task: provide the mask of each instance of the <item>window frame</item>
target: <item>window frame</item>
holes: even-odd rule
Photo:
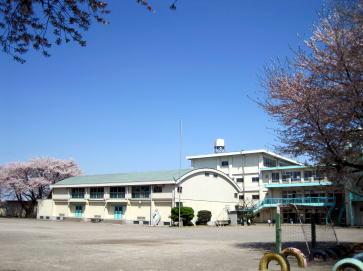
[[[259,179],[261,178],[258,177],[252,177],[251,179],[252,183],[259,183]],[[256,181],[256,179],[257,179],[257,180]]]
[[[258,194],[252,194],[252,200],[259,200],[260,199],[260,195]]]
[[[90,187],[90,199],[100,199],[104,198],[104,189],[105,191],[104,187]]]
[[[229,161],[227,160],[223,160],[225,161],[221,161],[221,167],[228,167],[229,165]]]
[[[151,190],[150,186],[146,185],[141,185],[137,186],[132,186],[131,189],[131,197],[134,199],[148,199],[150,198]]]
[[[291,181],[296,182],[297,182],[301,181],[301,171],[293,171],[291,177]]]
[[[115,187],[110,187],[110,198],[114,199],[121,198],[125,198],[126,190],[124,186],[113,186]],[[117,191],[112,191],[112,190],[116,190]]]
[[[271,182],[274,182],[275,183],[280,181],[280,172],[272,172],[271,175]],[[277,180],[276,178],[277,175]]]
[[[85,188],[79,187],[75,187],[77,188],[71,188],[71,198],[74,199],[84,199],[85,197]]]
[[[163,186],[161,185],[154,185],[152,189],[152,192],[155,193],[162,193],[163,191]]]

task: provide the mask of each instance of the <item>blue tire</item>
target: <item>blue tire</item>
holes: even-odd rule
[[[363,269],[363,264],[360,260],[352,258],[345,258],[345,259],[338,261],[333,267],[332,271],[344,271],[349,268],[349,270],[360,271],[362,271]]]
[[[361,261],[362,263],[363,261],[363,252],[356,254],[353,256],[353,258]]]

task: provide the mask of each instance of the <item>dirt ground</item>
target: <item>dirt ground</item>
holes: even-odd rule
[[[265,250],[273,248],[274,234],[274,227],[269,227],[265,225],[231,227],[186,227],[182,228],[156,227],[102,223],[91,223],[68,221],[47,221],[24,219],[14,219],[0,218],[0,271],[47,270],[116,270],[120,271],[127,270],[233,270],[249,271],[257,270],[259,261]],[[363,229],[337,228],[336,231],[340,242],[363,242]],[[330,270],[334,262],[311,264],[307,270]],[[296,263],[291,262],[292,270],[298,270]]]

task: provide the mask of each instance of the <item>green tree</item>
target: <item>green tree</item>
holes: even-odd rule
[[[194,212],[193,208],[189,207],[180,207],[180,217],[183,222],[183,225],[189,225],[194,217]],[[171,218],[174,222],[178,222],[179,220],[179,208],[177,207],[175,207],[171,209]]]
[[[196,224],[201,225],[205,225],[211,220],[211,216],[212,216],[211,212],[207,210],[202,210],[198,211],[197,215],[197,219]]]

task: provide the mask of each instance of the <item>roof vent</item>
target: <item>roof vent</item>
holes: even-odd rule
[[[223,153],[225,150],[225,144],[224,139],[216,139],[215,141],[214,148],[214,152],[217,153]]]

